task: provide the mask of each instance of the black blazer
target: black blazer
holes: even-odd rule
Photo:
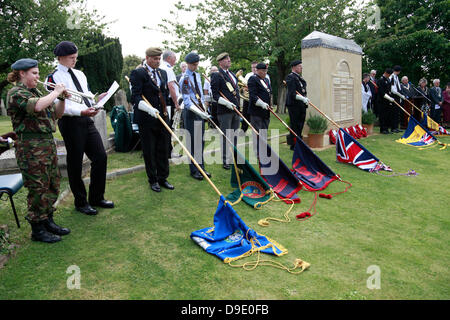
[[[390,104],[390,102],[384,98],[384,95],[387,94],[391,97],[391,82],[389,78],[386,78],[383,76],[378,79],[376,83],[378,87],[377,99],[378,103],[380,103],[386,105]]]
[[[286,106],[291,107],[297,107],[302,108],[306,110],[308,106],[304,103],[302,101],[296,100],[295,96],[297,91],[302,95],[306,97],[307,95],[306,87],[307,85],[305,80],[300,76],[295,73],[291,72],[291,73],[287,75],[286,79],[287,89]]]
[[[438,94],[437,89],[434,85],[431,89],[430,87],[429,94],[430,100],[432,101],[432,105],[434,108],[434,105],[438,104],[443,101],[443,91],[441,87],[440,90],[440,97]]]
[[[167,75],[166,71],[158,68],[156,70],[161,82],[159,87],[153,82],[148,72],[145,68],[141,67],[140,68],[133,70],[130,75],[130,81],[132,86],[131,97],[131,102],[132,102],[134,111],[133,122],[137,124],[151,123],[152,126],[160,121],[154,118],[147,113],[138,109],[139,102],[142,100],[142,94],[148,100],[153,107],[159,110],[161,117],[166,110],[164,110],[159,97],[159,91],[161,90],[162,95],[165,102],[167,104],[169,92],[167,85]]]
[[[249,96],[249,107],[248,111],[250,115],[253,115],[261,117],[265,119],[270,119],[270,110],[265,110],[260,107],[255,105],[256,102],[259,98],[270,105],[271,99],[272,90],[269,81],[266,79],[261,79],[258,75],[254,75],[249,78],[248,82]],[[266,83],[267,89],[261,82],[261,80]]]
[[[239,88],[237,84],[238,80],[236,76],[230,71],[229,71],[234,79],[234,83],[223,69],[219,68],[219,72],[215,72],[211,74],[211,90],[215,101],[218,101],[221,96],[220,92],[239,109],[240,109],[240,101]],[[233,113],[234,111],[218,103],[217,114]],[[228,82],[233,88],[233,93],[230,89],[227,85]]]

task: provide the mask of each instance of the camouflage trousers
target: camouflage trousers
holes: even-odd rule
[[[30,222],[38,222],[47,219],[49,214],[52,214],[55,210],[53,206],[59,195],[61,175],[58,166],[57,151],[55,143],[53,139],[32,138],[28,139],[18,140],[16,144],[16,156],[17,162],[23,177],[24,186],[28,189],[28,198],[27,196],[28,212],[26,219]]]

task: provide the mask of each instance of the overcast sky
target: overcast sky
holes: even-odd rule
[[[99,16],[105,16],[105,22],[110,22],[108,35],[119,38],[122,45],[122,52],[123,56],[133,54],[143,57],[146,49],[152,46],[162,46],[162,41],[168,39],[170,36],[159,31],[158,24],[161,23],[162,19],[171,17],[170,10],[176,11],[174,5],[179,0],[87,0],[88,9],[97,9]],[[185,21],[192,20],[195,14],[188,17],[178,18]],[[197,3],[199,0],[182,0],[183,3]],[[150,29],[143,29],[144,25]]]

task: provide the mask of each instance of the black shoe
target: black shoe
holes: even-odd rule
[[[32,229],[31,240],[36,241],[48,243],[54,243],[62,240],[60,236],[52,233],[48,232],[45,227],[43,221],[39,221],[41,222],[30,222],[30,224]]]
[[[151,184],[151,189],[156,192],[161,192],[160,186],[158,182]]]
[[[390,133],[386,130],[384,130],[379,133],[383,134],[388,134]]]
[[[191,176],[195,179],[199,180],[203,180],[203,177],[201,173],[199,172],[197,172],[193,173],[195,174],[191,173]]]
[[[42,222],[46,230],[51,233],[59,236],[66,235],[70,233],[70,229],[62,227],[59,226],[55,224],[53,218],[53,214],[50,214],[47,220],[43,220]]]
[[[210,173],[203,169],[204,172],[208,178],[211,178],[212,176]]]
[[[394,129],[390,131],[393,133],[398,133],[401,131],[398,129]]]
[[[223,168],[226,170],[230,170],[230,168],[231,168],[229,164],[223,164]]]
[[[159,182],[160,186],[170,190],[174,190],[174,186],[170,184],[167,180],[163,180],[165,181]]]
[[[96,209],[92,207],[88,204],[84,205],[86,206],[80,207],[76,207],[76,210],[87,215],[97,215],[98,211]]]
[[[100,202],[90,203],[91,207],[92,206],[104,208],[114,208],[114,203],[111,201],[109,201],[104,199],[102,200],[98,201]]]

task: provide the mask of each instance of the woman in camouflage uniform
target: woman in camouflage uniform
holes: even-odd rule
[[[30,59],[20,59],[11,66],[13,70],[8,76],[8,81],[14,84],[13,88],[9,90],[7,97],[7,110],[12,122],[13,128],[18,137],[16,144],[16,159],[24,180],[24,185],[28,190],[28,214],[25,219],[32,225],[32,240],[50,243],[62,240],[60,236],[68,234],[70,230],[56,225],[53,220],[54,204],[58,198],[60,183],[60,174],[57,164],[57,150],[52,134],[55,130],[56,119],[62,116],[65,107],[64,98],[66,94],[64,85],[56,85],[55,90],[44,97],[36,88],[39,77],[38,61]],[[57,104],[53,103],[57,98],[61,100]]]

